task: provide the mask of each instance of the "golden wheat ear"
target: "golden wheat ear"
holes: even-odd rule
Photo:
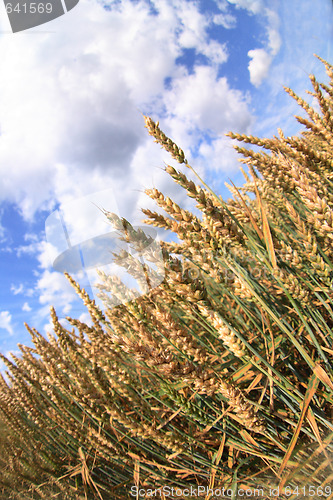
[[[159,127],[159,122],[154,122],[150,117],[144,116],[145,123],[145,127],[147,128],[149,134],[155,138],[155,142],[160,144],[166,151],[170,153],[172,157],[180,163],[188,164],[184,154],[183,150],[178,147],[176,143],[175,143],[163,133]]]

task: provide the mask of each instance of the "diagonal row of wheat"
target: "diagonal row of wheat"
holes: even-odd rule
[[[46,338],[29,326],[34,348],[19,345],[22,354],[11,361],[1,356],[8,368],[7,380],[0,378],[0,414],[1,418],[0,489],[3,498],[27,499],[32,498],[130,498],[131,487],[138,486],[142,491],[167,486],[181,488],[200,485],[215,488],[266,488],[270,485],[292,488],[279,498],[298,498],[288,493],[311,483],[320,497],[331,498],[333,435],[332,411],[333,395],[333,260],[333,67],[323,60],[331,84],[320,84],[311,75],[316,110],[286,88],[308,115],[296,119],[307,128],[299,137],[285,137],[279,129],[279,136],[269,140],[229,133],[232,138],[264,148],[268,153],[237,147],[250,171],[243,188],[229,187],[235,198],[225,202],[199,178],[198,185],[170,165],[164,169],[188,193],[203,216],[197,217],[155,189],[145,191],[165,213],[143,210],[149,224],[175,232],[179,243],[162,243],[165,280],[140,298],[117,279],[101,273],[100,291],[106,308],[102,312],[76,282],[67,276],[91,314],[93,327],[68,317],[69,328],[65,328],[51,309],[54,333]],[[145,117],[147,131],[181,164],[195,173],[182,151],[150,118]],[[127,222],[106,211],[107,218],[140,250],[150,238],[141,231],[137,231]],[[141,264],[124,250],[115,259],[137,278]],[[120,296],[128,302],[114,304]],[[146,270],[153,277],[154,269]]]

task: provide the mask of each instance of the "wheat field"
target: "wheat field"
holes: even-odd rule
[[[156,211],[144,209],[145,223],[175,233],[177,242],[161,241],[162,264],[149,235],[105,209],[104,216],[137,253],[143,252],[151,265],[144,265],[124,249],[114,258],[147,292],[139,295],[116,277],[100,272],[99,295],[105,307],[100,308],[70,275],[66,276],[90,313],[92,326],[68,316],[66,328],[51,307],[53,330],[46,338],[27,324],[34,347],[19,345],[21,356],[1,357],[7,368],[6,377],[0,376],[0,490],[2,499],[49,499],[206,498],[333,498],[333,364],[333,66],[321,59],[331,83],[322,85],[311,75],[313,107],[286,88],[302,109],[302,116],[295,117],[305,130],[297,136],[285,137],[282,130],[271,139],[229,133],[244,165],[244,186],[228,186],[233,197],[226,202],[208,186],[189,163],[183,150],[164,134],[158,123],[145,116],[145,125],[149,134],[179,163],[179,170],[167,164],[164,171],[186,192],[202,215],[196,216],[154,188],[145,192],[156,204]],[[153,286],[163,267],[164,281]]]

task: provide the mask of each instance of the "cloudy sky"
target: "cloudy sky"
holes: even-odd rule
[[[292,87],[299,95],[305,96],[305,89],[310,89],[309,74],[314,72],[321,81],[327,81],[321,64],[313,57],[314,52],[332,63],[332,0],[143,0],[80,0],[79,4],[67,14],[37,28],[13,34],[2,3],[0,7],[0,265],[1,279],[0,302],[0,352],[15,351],[18,342],[29,344],[29,336],[23,325],[24,320],[44,333],[48,329],[50,304],[54,304],[60,317],[67,315],[84,318],[84,313],[56,264],[64,251],[111,231],[98,207],[111,210],[139,225],[142,218],[140,208],[153,206],[143,191],[154,186],[181,203],[188,203],[161,167],[171,159],[146,133],[142,113],[160,121],[161,128],[184,149],[189,160],[217,191],[226,198],[230,196],[223,183],[230,178],[238,185],[244,183],[231,142],[223,135],[229,131],[272,137],[280,125],[288,136],[300,130],[292,115],[300,111],[290,97],[285,94],[283,85]]]

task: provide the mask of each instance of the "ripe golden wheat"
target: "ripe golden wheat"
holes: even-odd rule
[[[285,137],[280,129],[278,138],[268,139],[229,133],[230,138],[265,149],[266,153],[236,146],[249,170],[243,187],[229,186],[234,198],[226,202],[213,192],[198,175],[198,184],[169,164],[164,169],[186,192],[202,215],[198,217],[155,189],[147,189],[145,193],[157,203],[157,212],[145,209],[146,223],[176,233],[178,242],[161,242],[164,279],[157,287],[151,285],[160,270],[155,249],[146,258],[157,266],[144,266],[124,250],[114,257],[137,280],[145,293],[130,289],[118,279],[100,272],[99,292],[104,304],[103,311],[68,274],[67,278],[90,312],[92,327],[69,316],[65,328],[52,308],[53,333],[46,338],[27,325],[35,347],[19,346],[21,353],[11,361],[1,356],[8,369],[6,379],[0,376],[0,411],[1,423],[0,484],[1,498],[75,498],[126,499],[132,485],[153,489],[167,485],[182,488],[194,485],[253,488],[279,484],[284,499],[283,486],[324,488],[326,499],[332,482],[333,298],[333,68],[323,60],[329,79],[329,86],[310,77],[320,112],[286,89],[309,116],[296,118],[307,129],[298,137]],[[181,150],[150,117],[144,117],[148,133],[187,170],[196,173]],[[146,248],[152,239],[111,212],[103,211],[108,220],[138,252]]]

